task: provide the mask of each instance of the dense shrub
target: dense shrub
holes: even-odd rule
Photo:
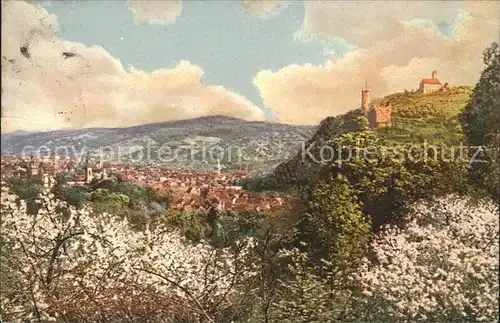
[[[483,146],[483,151],[478,158],[483,162],[476,162],[472,164],[470,175],[471,182],[478,187],[483,189],[494,199],[500,203],[500,48],[498,43],[494,43],[484,51],[484,60],[486,67],[482,73],[479,81],[473,91],[473,95],[464,112],[461,119],[467,140],[470,146]]]
[[[367,259],[360,272],[355,275],[362,282],[364,298],[362,302],[372,309],[367,311],[363,320],[368,321],[396,321],[467,322],[497,322],[499,318],[498,306],[499,298],[499,228],[498,205],[487,201],[474,205],[472,201],[454,196],[448,196],[431,203],[417,203],[406,216],[406,225],[402,228],[388,226],[372,244],[377,261],[375,265]]]

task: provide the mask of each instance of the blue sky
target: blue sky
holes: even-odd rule
[[[301,1],[291,2],[278,14],[262,19],[248,14],[239,1],[184,1],[181,15],[171,25],[135,25],[133,14],[122,1],[103,1],[98,4],[94,1],[51,1],[42,5],[50,13],[55,14],[62,28],[59,37],[66,40],[81,42],[87,46],[100,45],[116,58],[120,59],[125,67],[130,64],[142,70],[151,71],[160,68],[173,68],[182,60],[187,60],[204,69],[204,83],[212,85],[223,85],[226,89],[241,94],[258,106],[264,107],[258,91],[252,83],[252,79],[260,70],[269,69],[274,71],[292,64],[324,64],[327,59],[339,58],[356,47],[347,45],[343,39],[337,39],[326,42],[317,38],[307,42],[302,42],[294,40],[294,33],[299,30],[304,18],[304,7]]]

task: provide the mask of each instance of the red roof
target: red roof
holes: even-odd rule
[[[439,80],[438,79],[434,79],[430,78],[432,79],[422,79],[421,83],[426,84],[432,84],[439,85],[441,84]]]

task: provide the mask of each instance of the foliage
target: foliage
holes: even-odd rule
[[[262,235],[257,242],[258,255],[255,260],[261,267],[259,286],[254,309],[248,321],[285,322],[324,322],[345,321],[351,313],[349,308],[353,285],[347,278],[354,271],[365,253],[371,235],[369,219],[361,213],[361,209],[356,200],[356,196],[346,178],[340,175],[329,180],[320,181],[304,192],[304,198],[282,221],[289,220],[281,225],[269,227],[273,235]]]
[[[486,66],[482,73],[479,81],[475,87],[471,98],[462,117],[462,121],[467,141],[472,146],[484,146],[484,151],[480,157],[483,162],[477,162],[472,165],[470,174],[471,182],[484,189],[498,202],[500,202],[500,88],[500,49],[498,43],[494,43],[484,51],[484,63]]]
[[[292,194],[296,192],[295,187],[291,186],[287,188],[285,187],[281,187],[277,179],[264,175],[265,176],[261,176],[249,177],[242,180],[237,185],[241,185],[245,190],[250,191],[263,193],[268,192],[278,191],[281,193],[285,193]]]
[[[264,235],[271,224],[268,214],[256,212],[248,212],[219,212],[213,222],[209,221],[207,214],[203,212],[188,212],[168,214],[164,219],[167,224],[177,227],[184,236],[189,240],[194,242],[205,241],[216,247],[226,247],[232,245],[237,241],[243,238],[252,237],[260,237]]]
[[[129,197],[125,195],[120,193],[116,193],[106,189],[99,188],[91,193],[90,200],[93,202],[95,211],[101,213],[109,213],[123,215],[121,214],[126,214],[129,201]]]
[[[397,93],[391,94],[381,99],[377,99],[373,100],[374,103],[383,106],[391,106],[393,110],[393,116],[408,119],[421,119],[430,121],[435,120],[444,119],[455,116],[460,113],[467,102],[471,94],[471,88],[467,86],[452,87],[448,91],[440,92],[440,91],[427,94],[417,92]]]
[[[205,213],[191,212],[184,212],[180,213],[168,213],[165,217],[165,223],[177,227],[180,231],[180,232],[184,237],[190,241],[197,243],[201,241],[205,241],[209,240],[211,229],[207,221],[207,217]]]
[[[499,318],[498,306],[499,298],[498,274],[499,270],[499,229],[498,206],[491,202],[483,201],[476,205],[471,205],[471,201],[455,196],[448,196],[431,203],[419,203],[413,206],[411,211],[407,216],[407,225],[402,229],[392,226],[387,227],[372,244],[377,260],[376,265],[367,259],[357,277],[364,287],[364,297],[361,302],[368,310],[362,321],[420,321],[443,322],[476,321],[498,322]]]
[[[171,201],[169,197],[161,194],[150,187],[142,187],[130,182],[118,182],[115,188],[111,189],[113,192],[120,193],[129,197],[129,202],[128,207],[134,211],[141,213],[147,217],[155,216],[159,215],[169,207]]]
[[[74,176],[73,174],[66,172],[59,172],[61,173],[57,173],[55,177],[56,184],[64,185],[71,181]]]
[[[204,243],[193,244],[185,241],[175,229],[165,226],[158,226],[154,230],[136,231],[131,229],[128,221],[105,213],[95,217],[87,206],[82,209],[77,209],[55,200],[53,195],[45,192],[39,200],[43,206],[35,217],[27,214],[24,202],[19,206],[15,203],[16,196],[11,194],[6,187],[2,187],[1,203],[2,213],[2,266],[1,313],[2,319],[10,321],[28,320],[47,321],[53,320],[72,321],[118,321],[171,320],[195,322],[212,322],[225,320],[220,316],[237,307],[239,301],[244,299],[245,289],[242,282],[255,274],[252,265],[245,261],[252,244],[252,239],[239,241],[229,248],[215,249]],[[66,213],[59,213],[57,209],[65,209]]]
[[[314,272],[318,271],[310,265],[307,254],[299,251],[299,249],[293,248],[289,250],[282,250],[278,256],[289,259],[288,272],[286,279],[282,280],[279,293],[276,301],[271,305],[269,321],[274,322],[313,322],[317,323],[328,322],[343,322],[347,317],[347,311],[350,300],[350,291],[337,285],[332,286],[332,275],[335,276],[332,264],[326,261],[323,263],[322,270],[328,274],[324,277],[320,277]]]
[[[318,169],[307,185],[303,186],[297,203],[289,215],[282,218],[292,223],[284,224],[289,238],[279,243],[277,248],[289,255],[289,259],[267,260],[263,266],[268,280],[264,284],[265,293],[258,297],[259,306],[255,313],[256,320],[279,321],[293,321],[295,317],[307,321],[320,321],[327,317],[332,321],[346,321],[359,319],[367,309],[357,304],[357,282],[346,279],[356,271],[367,250],[370,237],[370,219],[375,232],[386,223],[403,225],[408,209],[415,201],[434,198],[456,192],[463,194],[467,193],[467,160],[452,157],[451,151],[437,151],[426,145],[391,145],[373,131],[368,130],[334,135],[317,143],[315,148],[319,155],[309,156],[311,162],[315,162]],[[319,311],[313,310],[313,304],[317,304]]]
[[[369,122],[367,118],[368,117],[362,116],[358,116],[360,117],[357,117],[358,126],[360,131],[368,130],[370,126]]]
[[[72,186],[66,185],[57,181],[52,189],[52,193],[54,194],[57,199],[67,202],[70,205],[80,208],[84,206],[84,204],[90,200],[90,195],[88,187]]]
[[[288,192],[299,191],[302,186],[308,185],[310,179],[315,177],[320,168],[318,166],[316,160],[321,158],[320,144],[336,136],[346,133],[361,131],[365,129],[365,124],[362,118],[364,118],[364,113],[361,109],[357,109],[337,117],[329,117],[322,121],[313,137],[301,146],[297,155],[288,161],[278,165],[272,174],[261,179],[257,179],[257,183],[247,187],[248,190],[256,187],[258,191],[267,190],[272,190]]]
[[[98,212],[105,212],[127,217],[133,223],[139,227],[143,227],[147,223],[158,218],[167,211],[171,201],[171,197],[163,195],[149,187],[143,187],[130,182],[117,181],[110,179],[95,181],[89,185],[81,186],[73,186],[59,182],[51,189],[56,198],[78,208],[82,208],[86,203],[91,203],[93,208]]]
[[[43,189],[43,184],[40,179],[36,178],[24,178],[10,177],[6,179],[5,184],[17,195],[19,199],[25,200],[27,204],[27,212],[30,214],[35,214],[38,212],[39,206],[36,202],[36,199],[40,193]]]
[[[354,267],[353,264],[362,257],[370,237],[370,220],[362,212],[351,185],[343,175],[338,174],[335,178],[331,178],[327,181],[321,181],[315,184],[304,199],[306,205],[298,208],[299,217],[295,227],[296,231],[294,239],[298,244],[307,246],[307,248],[300,248],[307,250],[312,258],[317,261],[322,259],[330,262],[336,270],[343,272]]]
[[[497,206],[487,200],[474,205],[472,200],[450,194],[433,202],[420,201],[412,205],[405,216],[406,224],[402,227],[391,225],[385,227],[371,244],[372,251],[345,273],[343,279],[330,279],[339,276],[338,269],[330,262],[324,260],[312,267],[309,254],[296,248],[281,249],[274,260],[286,265],[286,270],[278,271],[278,282],[266,297],[259,298],[260,304],[249,321],[284,322],[410,322],[418,321],[441,322],[498,322],[499,219]],[[274,265],[274,274],[279,266]]]
[[[370,217],[375,230],[385,223],[398,222],[405,211],[406,205],[420,199],[444,195],[455,192],[463,194],[467,192],[467,160],[455,155],[451,157],[452,151],[436,149],[426,144],[420,145],[409,145],[395,146],[388,143],[371,130],[335,136],[330,140],[319,145],[321,150],[325,147],[330,149],[332,155],[324,155],[322,160],[317,161],[321,168],[309,186],[314,186],[317,181],[329,182],[332,187],[339,184],[335,182],[338,173],[346,179],[358,202],[364,214]],[[308,195],[302,199],[309,200]]]

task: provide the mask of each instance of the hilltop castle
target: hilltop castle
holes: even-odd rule
[[[438,91],[446,91],[448,88],[448,82],[443,85],[442,85],[437,76],[437,71],[433,71],[431,75],[431,78],[425,78],[421,80],[419,88],[419,92],[425,94],[426,94]]]
[[[370,125],[370,127],[377,129],[392,126],[392,107],[388,106],[382,107],[375,104],[371,102],[370,97],[370,91],[366,85],[364,90],[361,91],[361,108],[364,110]]]
[[[364,89],[361,92],[361,109],[363,109],[371,127],[377,129],[392,126],[392,106],[380,106],[371,102],[370,95],[370,91],[366,84]],[[421,80],[418,92],[425,94],[441,91],[449,91],[448,83],[441,84],[437,76],[437,71],[433,71],[430,78],[425,78]]]

